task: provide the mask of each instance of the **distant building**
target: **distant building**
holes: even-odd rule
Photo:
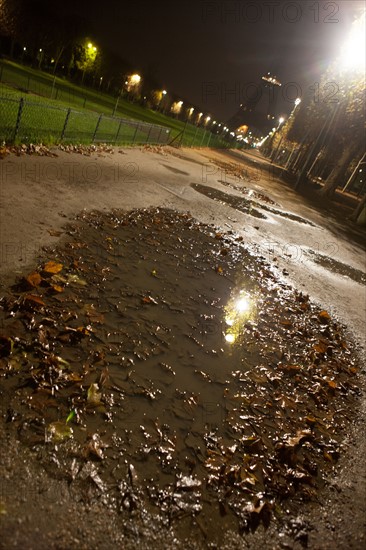
[[[275,120],[277,117],[276,109],[278,98],[279,89],[282,85],[277,78],[269,73],[262,77],[257,85],[250,84],[243,92],[243,102],[236,113],[227,123],[228,127],[244,134],[249,130],[253,136],[261,137],[268,133],[275,125]]]

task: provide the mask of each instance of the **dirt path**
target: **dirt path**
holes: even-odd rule
[[[192,214],[195,219],[241,235],[249,250],[278,266],[286,280],[344,323],[360,354],[364,356],[365,344],[366,297],[365,250],[349,238],[341,222],[326,217],[284,184],[251,166],[238,167],[238,160],[224,152],[165,149],[156,151],[116,148],[113,154],[102,150],[89,156],[56,151],[56,157],[10,156],[0,160],[0,272],[3,290],[19,275],[28,272],[44,254],[44,247],[52,247],[66,239],[65,224],[82,211],[163,207]],[[39,466],[33,464],[26,450],[6,440],[2,449],[4,458],[0,471],[2,479],[0,500],[7,500],[7,513],[0,518],[6,548],[93,548],[132,547],[180,548],[172,532],[170,541],[148,522],[134,529],[104,510],[99,502],[91,503],[88,509],[81,509],[65,481],[48,478]],[[292,531],[283,525],[272,523],[267,531],[260,529],[242,539],[233,533],[228,538],[225,548],[302,548],[306,543],[313,549],[361,548],[365,540],[366,481],[365,476],[365,409],[364,405],[344,444],[345,452],[321,496],[319,504],[298,505],[298,514],[293,519]],[[29,502],[40,511],[36,516],[30,511]],[[52,518],[47,525],[46,517]]]

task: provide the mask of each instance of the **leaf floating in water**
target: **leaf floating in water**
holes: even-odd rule
[[[289,437],[286,441],[286,445],[290,446],[291,447],[295,447],[301,445],[304,441],[309,440],[312,436],[312,432],[309,430],[303,430],[298,432],[296,436],[292,437]]]
[[[48,426],[46,432],[46,442],[55,441],[62,441],[73,436],[73,431],[72,427],[61,421],[55,421]]]
[[[150,296],[146,296],[142,298],[142,302],[146,304],[153,304],[157,305],[158,303],[155,299]]]
[[[67,273],[66,280],[68,284],[72,283],[77,284],[81,286],[86,286],[87,284],[87,282],[83,279],[78,276],[78,275],[69,273],[68,275]]]
[[[56,284],[55,285],[51,285],[50,290],[54,292],[55,294],[59,294],[63,292],[64,290],[65,289],[61,286]]]
[[[100,437],[99,434],[95,433],[89,439],[85,447],[84,448],[84,457],[87,458],[91,456],[93,456],[99,459],[103,460],[104,458],[103,449],[105,446]]]
[[[88,389],[87,396],[87,402],[96,406],[101,405],[101,397],[102,395],[100,391],[99,393],[99,387],[97,383],[92,383]]]
[[[42,280],[42,279],[41,275],[37,272],[34,272],[30,274],[25,279],[28,285],[33,288],[37,287],[41,284]]]
[[[24,296],[23,301],[24,301],[24,305],[31,308],[35,308],[37,309],[46,305],[45,303],[40,296],[31,294],[27,294],[29,295]]]
[[[66,424],[67,424],[73,420],[73,419],[76,415],[76,414],[75,410],[71,410],[68,416],[67,415]]]
[[[43,270],[46,273],[52,275],[59,273],[63,268],[63,264],[52,261],[49,261],[44,265]]]

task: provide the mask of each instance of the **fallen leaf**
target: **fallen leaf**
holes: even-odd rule
[[[25,296],[24,297],[24,304],[28,306],[37,307],[42,307],[46,305],[45,303],[39,296],[30,294]]]
[[[47,427],[46,436],[46,442],[53,441],[61,441],[67,438],[72,437],[73,433],[72,427],[61,421],[56,421],[52,423]]]
[[[318,315],[318,319],[319,317],[320,322],[327,323],[330,321],[330,316],[327,311],[323,310]]]
[[[43,269],[44,272],[50,274],[56,274],[63,270],[63,264],[52,261],[50,261],[46,263]]]
[[[88,403],[90,403],[94,405],[100,405],[101,403],[101,398],[102,394],[98,391],[99,387],[97,383],[92,383],[88,389],[87,395],[87,399]]]
[[[26,277],[26,282],[32,287],[36,287],[40,285],[42,281],[42,278],[39,273],[35,272],[32,273]]]
[[[158,303],[155,299],[150,296],[146,296],[142,298],[142,302],[146,304],[153,304],[157,305]]]

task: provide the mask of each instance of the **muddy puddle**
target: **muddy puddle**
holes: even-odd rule
[[[244,188],[244,191],[238,186],[227,183],[220,180],[219,182],[244,194],[245,198],[243,198],[223,192],[214,188],[200,184],[192,183],[190,187],[214,200],[218,201],[244,213],[259,218],[265,219],[267,218],[260,210],[300,223],[314,227],[317,227],[312,222],[295,214],[279,210],[264,203],[265,202],[271,203],[269,198],[261,194]],[[251,199],[257,195],[259,202],[253,200]]]
[[[235,190],[245,195],[250,200],[254,199],[274,206],[281,206],[272,199],[266,195],[262,193],[246,187],[233,184],[225,180],[218,180],[218,182]]]
[[[48,253],[48,259],[3,296],[0,303],[0,339],[1,413],[7,432],[28,447],[51,475],[66,478],[82,503],[95,499],[118,511],[131,523],[147,514],[156,514],[168,529],[173,526],[179,537],[220,545],[228,529],[244,534],[283,515],[293,500],[315,500],[341,454],[344,433],[357,411],[358,365],[339,323],[310,302],[307,296],[290,287],[268,263],[249,254],[241,237],[198,223],[189,216],[157,209],[108,214],[94,213],[81,216],[68,230],[68,243]]]
[[[311,260],[317,264],[334,273],[347,277],[360,284],[366,285],[366,274],[360,270],[329,257],[315,252],[311,250],[308,250],[307,253]]]
[[[200,184],[195,183],[191,183],[191,187],[196,191],[214,200],[230,206],[231,207],[239,211],[252,216],[258,218],[266,219],[266,216],[260,212],[260,211],[253,207],[253,203],[249,199],[243,198],[223,192],[217,189],[207,186]]]

